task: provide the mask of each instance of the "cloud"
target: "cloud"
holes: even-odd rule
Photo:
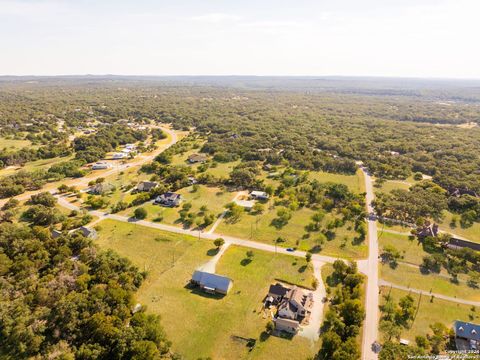
[[[217,24],[215,23],[232,22],[236,22],[242,19],[240,17],[236,15],[235,15],[223,13],[209,13],[211,14],[207,14],[191,17],[191,19],[195,21],[208,23],[212,23]]]
[[[39,1],[5,0],[0,0],[0,15],[15,16],[41,16],[47,14],[57,13],[62,11],[66,9],[66,3],[62,1],[54,0]]]

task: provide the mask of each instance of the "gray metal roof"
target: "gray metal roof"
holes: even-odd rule
[[[455,333],[457,337],[460,337],[473,340],[480,341],[480,325],[475,324],[466,322],[460,321],[457,320],[454,325]]]
[[[229,288],[232,280],[227,277],[211,273],[209,273],[197,270],[193,273],[192,280],[196,282],[205,287],[222,290],[226,292]]]

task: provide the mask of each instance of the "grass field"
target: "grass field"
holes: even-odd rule
[[[217,272],[233,279],[233,287],[229,294],[222,298],[213,297],[193,290],[186,286],[194,270],[210,259],[215,252],[212,242],[203,240],[199,241],[191,237],[171,234],[132,224],[105,220],[100,223],[98,243],[102,248],[110,248],[129,258],[141,269],[147,269],[149,275],[137,294],[137,298],[140,303],[147,306],[147,311],[160,314],[168,337],[173,343],[173,349],[188,359],[207,357],[214,359],[302,359],[313,356],[319,345],[312,346],[307,340],[297,336],[290,340],[272,337],[260,337],[268,320],[261,312],[261,303],[270,284],[279,278],[310,286],[312,279],[312,269],[304,268],[305,260],[258,251],[254,251],[253,261],[247,265],[242,265],[247,248],[232,247],[227,250],[217,265]],[[255,348],[250,352],[243,342],[231,338],[235,336],[258,339]]]
[[[228,178],[230,174],[234,167],[238,165],[241,161],[234,161],[236,162],[220,163],[216,163],[215,167],[210,166],[206,171],[206,173],[210,174],[216,177],[217,178]]]
[[[257,241],[273,244],[278,237],[283,237],[286,241],[280,246],[291,247],[297,247],[303,250],[309,250],[316,245],[315,242],[316,234],[312,232],[309,238],[304,238],[305,230],[305,226],[311,221],[310,219],[314,211],[307,208],[302,208],[294,212],[287,225],[280,229],[276,228],[270,224],[276,216],[277,209],[266,204],[264,213],[260,214],[256,214],[245,212],[237,223],[229,223],[227,218],[217,227],[216,233],[238,237],[251,239]],[[325,242],[322,254],[347,258],[361,258],[367,256],[368,249],[365,243],[358,245],[353,245],[352,240],[355,235],[353,229],[349,230],[347,225],[336,230],[336,235],[335,239]],[[332,219],[332,215],[328,214],[324,219],[322,224],[325,224]],[[345,242],[345,246],[342,249],[341,242]]]
[[[7,139],[2,137],[0,137],[0,149],[4,149],[5,148],[13,150],[17,150],[31,145],[31,141],[27,140]]]
[[[379,231],[378,236],[380,247],[381,248],[387,245],[391,245],[401,252],[404,257],[401,261],[408,262],[414,264],[421,265],[423,257],[428,255],[428,253],[424,251],[421,244],[416,239],[410,240],[408,236]]]
[[[357,193],[361,193],[365,192],[365,185],[363,173],[358,169],[356,175],[347,175],[331,173],[324,172],[318,171],[313,171],[309,173],[309,179],[315,179],[321,182],[330,182],[341,183],[347,185],[351,191]]]
[[[24,167],[13,167],[5,168],[0,170],[0,177],[3,176],[11,175],[20,170],[31,171],[39,170],[43,169],[47,170],[53,165],[60,162],[67,161],[73,158],[73,156],[69,156],[65,157],[59,157],[48,159],[43,159],[26,163]]]
[[[434,274],[430,274],[426,275],[422,274],[418,268],[411,267],[400,263],[396,269],[392,269],[387,265],[380,265],[380,277],[385,280],[395,284],[412,288],[423,290],[427,293],[431,292],[467,300],[480,301],[480,291],[469,287],[463,282],[456,284],[452,283],[449,278]]]
[[[217,217],[224,211],[224,207],[227,203],[231,202],[235,194],[223,190],[217,187],[210,187],[202,185],[199,185],[197,192],[192,192],[193,187],[191,186],[177,191],[184,199],[180,206],[175,208],[168,208],[157,205],[150,202],[138,207],[144,207],[148,213],[147,220],[151,221],[159,217],[162,218],[161,222],[166,224],[182,226],[182,225],[179,221],[179,212],[182,208],[182,204],[189,202],[193,205],[189,212],[198,212],[201,206],[206,205],[209,211]],[[133,215],[135,208],[135,206],[120,213],[124,215]]]
[[[412,325],[409,329],[402,328],[401,337],[411,341],[415,341],[415,336],[420,335],[424,336],[432,331],[428,326],[436,322],[441,322],[450,328],[455,320],[468,321],[478,323],[480,316],[478,309],[474,312],[471,311],[471,306],[447,301],[440,299],[433,299],[432,303],[429,294],[421,296],[419,294],[409,293],[415,300],[415,305],[418,306],[418,312]],[[396,304],[400,298],[409,294],[408,292],[396,289],[392,289],[385,287],[381,287],[381,295],[390,293]],[[385,302],[383,296],[381,296],[381,303]]]
[[[451,227],[450,224],[454,215],[448,211],[444,211],[444,217],[443,221],[439,225],[440,229],[458,235],[467,239],[474,242],[480,243],[480,223],[476,222],[472,226],[468,227],[462,227],[457,220],[457,227]]]

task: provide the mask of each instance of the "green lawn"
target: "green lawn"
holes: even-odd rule
[[[278,229],[271,225],[272,220],[276,217],[277,208],[273,207],[271,200],[265,207],[264,213],[260,214],[256,214],[245,212],[238,222],[232,223],[225,219],[217,228],[215,232],[221,234],[233,236],[273,244],[278,237],[283,237],[286,241],[280,245],[287,247],[296,247],[303,250],[309,250],[315,246],[316,233],[311,233],[309,238],[304,238],[304,234],[306,234],[305,227],[311,220],[310,219],[314,211],[307,208],[302,208],[294,212],[287,225],[280,229]],[[368,252],[367,246],[365,242],[359,245],[353,245],[352,243],[355,233],[353,229],[347,229],[352,224],[349,224],[336,230],[336,235],[335,239],[326,242],[321,253],[326,255],[337,256],[347,258],[359,258],[366,257]],[[332,219],[333,215],[329,214],[324,219],[322,224],[325,224]],[[342,248],[342,243],[346,244]]]
[[[454,215],[448,211],[444,211],[444,217],[443,222],[439,224],[441,229],[447,232],[453,233],[465,238],[471,241],[475,242],[480,243],[480,223],[478,222],[474,223],[471,227],[462,227],[458,220],[456,226],[452,227],[450,224]]]
[[[463,281],[457,284],[452,283],[449,278],[448,278],[434,274],[423,275],[418,268],[411,267],[400,263],[396,269],[392,269],[387,265],[380,265],[380,277],[385,280],[395,284],[425,291],[427,293],[431,292],[467,300],[480,301],[480,292],[476,289],[469,288]]]
[[[357,193],[361,193],[365,192],[365,186],[363,173],[358,169],[356,175],[346,175],[340,174],[330,173],[319,171],[312,171],[308,174],[310,179],[315,179],[321,182],[330,182],[341,183],[347,185],[351,191]]]
[[[283,255],[276,255],[255,250],[252,262],[247,265],[242,265],[247,248],[232,247],[226,251],[217,266],[217,273],[228,276],[233,279],[234,284],[230,293],[221,299],[193,291],[186,286],[194,270],[207,261],[214,252],[213,242],[169,233],[133,224],[105,220],[100,223],[98,243],[102,248],[110,248],[129,258],[141,269],[146,269],[149,275],[137,294],[137,298],[140,303],[147,306],[147,311],[160,314],[168,337],[173,343],[173,349],[188,359],[207,357],[215,359],[305,359],[318,351],[318,344],[311,345],[309,341],[297,336],[290,340],[272,337],[260,341],[260,337],[268,320],[261,310],[262,301],[270,284],[278,278],[310,286],[313,277],[311,268],[305,268],[305,260]],[[237,336],[257,339],[257,345],[250,353],[244,343],[233,339],[232,336]]]
[[[429,294],[420,296],[419,294],[409,293],[415,299],[415,303],[418,308],[418,312],[410,328],[402,330],[400,337],[414,342],[416,335],[425,335],[432,332],[428,326],[436,322],[440,322],[444,324],[448,327],[452,327],[454,320],[468,321],[478,323],[480,316],[478,309],[473,313],[470,306],[434,298],[432,303]],[[390,293],[396,304],[401,297],[407,296],[408,292],[396,289],[391,289],[387,287],[381,287],[381,295]],[[381,296],[381,303],[385,302],[383,296]]]
[[[179,212],[182,208],[182,204],[189,202],[193,205],[189,212],[198,212],[201,206],[206,205],[209,211],[217,217],[224,211],[224,207],[227,203],[231,202],[235,194],[221,189],[217,187],[210,187],[203,185],[199,185],[197,192],[192,192],[193,188],[192,186],[177,191],[177,193],[181,194],[184,200],[180,206],[175,208],[168,208],[153,204],[154,203],[149,203],[139,206],[145,208],[148,213],[147,220],[151,221],[159,217],[162,217],[162,223],[173,225],[183,226],[179,221]],[[133,215],[134,207],[121,212],[124,215]]]
[[[210,166],[205,173],[209,173],[217,178],[228,178],[230,174],[234,167],[238,165],[241,161],[233,161],[235,162],[221,163],[216,163],[215,167]]]
[[[385,232],[378,231],[378,236],[380,247],[381,249],[386,245],[390,245],[394,247],[401,252],[404,257],[401,261],[408,262],[414,264],[421,265],[423,257],[428,255],[428,253],[424,251],[421,244],[416,239],[410,240],[408,236],[404,235],[396,234]]]

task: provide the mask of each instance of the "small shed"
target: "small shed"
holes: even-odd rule
[[[143,181],[139,183],[136,188],[137,191],[146,192],[151,191],[149,190],[155,189],[158,185],[158,183],[153,181]]]
[[[91,228],[88,228],[84,226],[81,226],[79,229],[79,230],[83,235],[84,236],[88,238],[94,239],[97,237],[97,233],[95,229]]]

